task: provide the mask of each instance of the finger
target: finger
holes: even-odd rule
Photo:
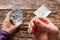
[[[28,30],[29,34],[32,34],[32,28],[30,24],[29,23]]]
[[[50,23],[50,20],[46,18],[40,17],[38,17],[39,19],[45,23],[48,23],[46,24]]]
[[[31,34],[33,34],[34,33],[36,28],[33,22],[33,20],[31,20],[31,21],[28,28],[28,32]]]
[[[3,21],[5,22],[9,22],[10,24],[10,18],[9,17],[11,12],[9,12],[6,16],[5,20]]]
[[[38,19],[34,19],[34,21],[35,25],[42,29],[46,29],[47,28],[47,24],[46,24],[37,18]]]
[[[12,11],[10,11],[7,15],[7,17],[9,17]]]
[[[12,11],[11,11],[7,14],[6,18],[9,22],[10,20],[10,15]]]

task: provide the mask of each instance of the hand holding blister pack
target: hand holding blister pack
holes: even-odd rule
[[[43,5],[41,7],[37,9],[34,13],[36,16],[47,17],[51,12],[48,8]]]
[[[51,12],[46,6],[42,5],[41,7],[37,9],[34,13],[37,17],[38,16],[46,18]],[[40,36],[42,40],[43,40],[43,38],[47,39],[48,40],[48,36],[47,31],[45,34],[41,34],[44,36]],[[35,36],[34,38],[36,38]]]

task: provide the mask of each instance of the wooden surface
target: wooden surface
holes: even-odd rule
[[[0,28],[2,26],[2,23],[5,18],[6,15],[9,11],[11,11],[12,8],[13,8],[14,6],[17,6],[18,8],[22,9],[24,15],[24,20],[23,20],[22,26],[16,30],[18,30],[11,35],[10,40],[31,40],[34,39],[33,35],[29,35],[29,33],[27,31],[28,24],[32,18],[35,17],[34,12],[35,10],[41,6],[41,4],[43,4],[47,7],[53,12],[47,18],[49,18],[60,29],[60,0],[45,0],[45,1],[42,1],[42,0],[0,0]],[[53,35],[52,34],[49,34],[51,36],[51,38],[49,37],[50,40],[60,40],[60,34],[58,35],[58,37],[53,37]],[[51,38],[52,38],[52,39]]]

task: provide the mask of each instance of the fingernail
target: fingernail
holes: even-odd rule
[[[40,20],[38,18],[37,20],[36,18],[35,23],[40,24]]]

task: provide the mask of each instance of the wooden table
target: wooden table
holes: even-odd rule
[[[21,27],[17,29],[17,31],[12,34],[10,38],[10,40],[30,40],[34,39],[33,35],[29,35],[29,33],[27,31],[28,24],[33,17],[35,17],[34,12],[35,10],[41,6],[42,2],[43,2],[44,5],[49,8],[52,12],[47,18],[49,18],[60,30],[60,0],[45,0],[44,2],[41,0],[0,0],[0,28],[1,30],[2,23],[5,18],[6,14],[10,11],[11,11],[12,8],[16,6],[17,7],[20,9],[22,9],[24,15],[24,19]],[[60,33],[58,39],[56,38],[58,37],[54,38],[53,36],[50,36],[54,39],[53,40],[60,40]],[[49,38],[50,40],[52,39],[50,38]],[[51,35],[53,34],[48,34]]]

